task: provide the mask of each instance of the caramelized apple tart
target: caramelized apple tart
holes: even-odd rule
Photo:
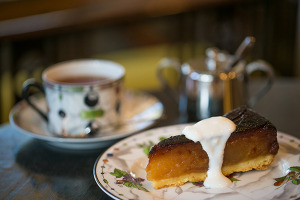
[[[233,121],[236,125],[236,130],[231,134],[226,143],[224,151],[223,163],[221,170],[224,175],[229,175],[235,172],[245,172],[253,169],[258,170],[265,170],[270,165],[278,151],[279,147],[277,140],[277,131],[274,125],[269,121],[246,106],[242,106],[224,115],[227,118]],[[150,149],[149,160],[146,170],[147,174],[147,179],[152,182],[153,187],[157,189],[169,186],[179,186],[187,182],[194,182],[205,181],[209,164],[208,154],[204,151],[200,142],[195,142],[185,137],[185,135],[176,135],[161,141]]]

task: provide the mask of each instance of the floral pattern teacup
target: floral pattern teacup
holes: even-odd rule
[[[52,66],[43,71],[42,77],[43,79],[43,85],[31,79],[27,80],[24,84],[22,93],[23,97],[33,109],[35,109],[48,123],[49,131],[59,136],[74,137],[80,137],[99,132],[116,128],[119,124],[121,115],[120,108],[122,101],[123,80],[125,73],[125,69],[120,65],[112,61],[91,59],[82,59],[63,62]],[[45,93],[48,109],[48,113],[44,113],[31,102],[29,95],[29,88],[35,87]]]

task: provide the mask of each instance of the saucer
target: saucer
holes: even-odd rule
[[[163,115],[163,104],[155,97],[147,93],[140,92],[126,91],[124,103],[121,109],[122,117],[122,122],[120,126],[114,130],[103,132],[98,132],[92,136],[83,138],[75,138],[59,137],[54,135],[48,131],[47,124],[40,116],[37,112],[32,109],[24,100],[15,105],[11,111],[9,116],[12,127],[16,129],[19,133],[24,134],[47,144],[54,147],[58,147],[67,149],[86,150],[95,149],[108,146],[114,143],[118,140],[150,127]],[[46,110],[47,108],[46,101],[44,97],[40,95],[34,95],[32,97],[35,104],[42,110]]]
[[[282,132],[277,132],[277,137],[280,148],[272,163],[267,170],[242,172],[233,174],[233,178],[236,179],[231,186],[223,188],[213,189],[206,188],[196,184],[190,183],[175,187],[169,187],[158,189],[153,188],[151,182],[146,179],[147,174],[145,169],[149,160],[146,152],[153,144],[157,144],[162,139],[181,134],[183,129],[189,124],[179,124],[147,130],[124,139],[114,144],[98,157],[95,163],[93,171],[95,181],[104,192],[113,199],[120,200],[136,199],[151,200],[185,200],[198,199],[229,200],[233,199],[244,200],[252,200],[257,199],[262,200],[279,200],[286,199],[295,200],[300,198],[300,184],[296,185],[290,181],[280,187],[274,185],[275,181],[274,178],[282,177],[288,172],[288,168],[295,166],[300,166],[300,139],[294,137]]]

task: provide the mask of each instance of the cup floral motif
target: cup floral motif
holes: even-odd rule
[[[79,87],[70,87],[66,86],[56,88],[46,87],[46,97],[49,108],[51,108],[48,115],[50,123],[49,124],[49,128],[51,132],[66,135],[76,132],[75,134],[82,133],[80,134],[85,134],[85,128],[92,126],[92,122],[98,126],[103,128],[109,124],[117,123],[120,113],[121,98],[119,92],[120,91],[119,87],[108,88],[100,90],[96,87],[85,86]]]

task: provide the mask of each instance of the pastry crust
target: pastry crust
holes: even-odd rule
[[[236,165],[224,166],[222,169],[222,173],[226,176],[231,174],[235,172],[244,172],[249,171],[254,169],[257,170],[263,170],[267,169],[270,164],[272,163],[274,156],[275,155],[265,155],[267,156],[262,156],[246,161],[235,164]],[[184,174],[180,176],[172,178],[158,180],[156,181],[152,181],[152,186],[156,189],[158,189],[169,186],[178,186],[182,185],[187,182],[197,182],[204,181],[206,178],[206,172],[194,172],[192,173]]]

